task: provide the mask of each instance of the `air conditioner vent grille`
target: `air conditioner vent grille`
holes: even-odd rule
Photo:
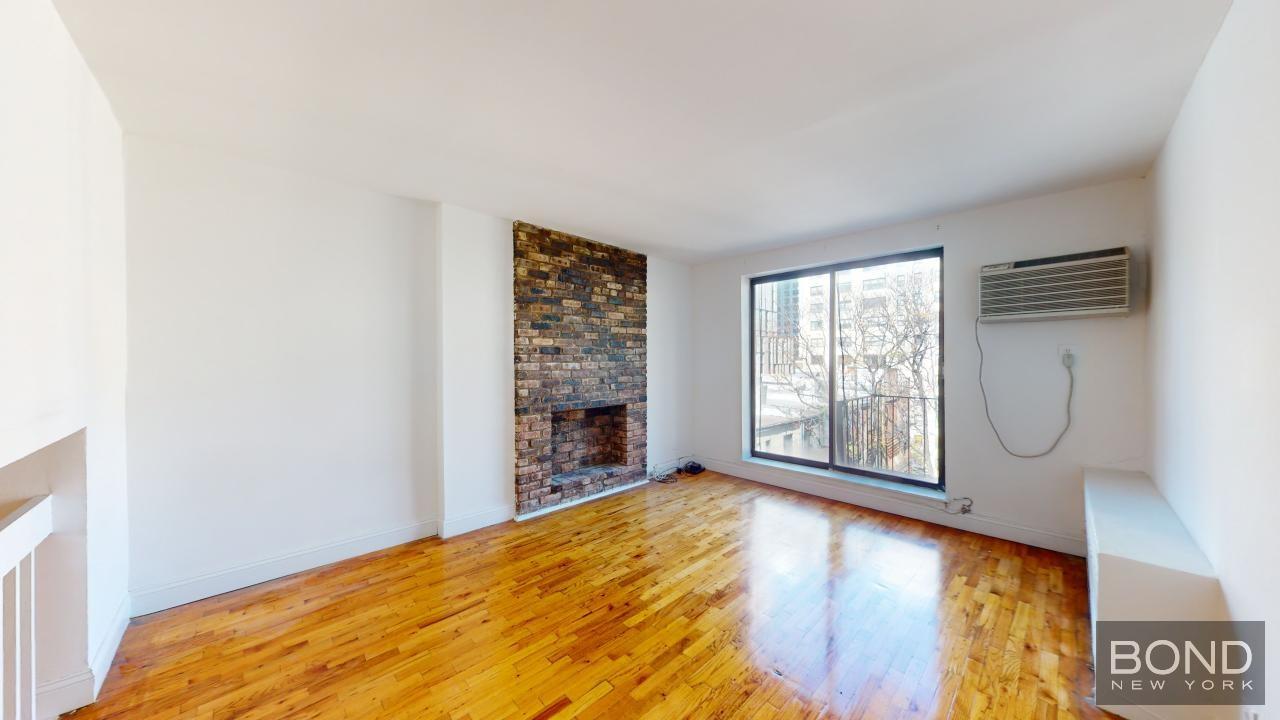
[[[1076,256],[1032,260],[986,267],[980,274],[980,317],[985,321],[1042,319],[1088,315],[1126,314],[1130,305],[1130,279],[1131,259],[1127,247]]]

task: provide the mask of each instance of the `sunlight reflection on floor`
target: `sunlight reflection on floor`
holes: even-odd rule
[[[935,612],[943,586],[938,549],[926,540],[891,536],[880,530],[833,519],[819,510],[770,496],[755,499],[751,516],[749,578],[750,612],[749,644],[757,666],[799,685],[815,699],[821,698],[836,708],[849,707],[860,687],[880,680],[869,673],[899,672],[910,677],[909,687],[938,682],[938,669],[932,663],[939,638]],[[795,627],[807,628],[797,637]]]

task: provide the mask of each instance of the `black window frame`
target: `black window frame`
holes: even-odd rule
[[[945,308],[945,264],[942,246],[871,257],[819,266],[758,276],[749,278],[749,325],[750,383],[749,403],[750,429],[749,436],[750,456],[795,465],[817,468],[839,473],[884,480],[931,489],[946,490],[945,437],[945,360],[944,356]],[[756,426],[757,416],[756,399],[758,376],[756,344],[757,334],[756,285],[824,274],[828,276],[828,297],[833,299],[837,272],[848,270],[937,257],[939,263],[938,359],[938,481],[934,483],[896,473],[837,465],[834,460],[835,448],[830,437],[834,429],[836,356],[834,352],[839,314],[833,302],[828,302],[828,357],[828,462],[758,451],[756,447]]]

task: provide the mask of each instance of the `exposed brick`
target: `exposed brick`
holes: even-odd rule
[[[522,513],[590,495],[644,478],[646,465],[647,260],[644,255],[517,221],[513,227],[515,320],[515,438],[518,511]]]

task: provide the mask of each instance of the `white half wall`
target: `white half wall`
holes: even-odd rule
[[[1011,447],[1025,451],[1043,449],[1062,426],[1068,379],[1057,355],[1058,344],[1073,344],[1078,354],[1074,425],[1056,452],[1044,459],[1022,460],[1004,454],[987,424],[977,383],[978,359],[974,338],[978,271],[983,264],[1127,245],[1142,258],[1147,239],[1147,191],[1143,180],[1129,180],[1078,189],[696,266],[693,271],[693,432],[695,452],[715,469],[932,521],[1082,555],[1084,550],[1081,468],[1085,465],[1140,469],[1146,465],[1145,322],[1140,311],[1129,317],[986,325],[981,329],[987,357],[985,376],[993,414]],[[938,500],[879,486],[814,475],[745,459],[746,416],[746,277],[753,275],[938,246],[944,246],[945,470],[948,496],[973,498],[974,514],[961,518],[944,513]]]
[[[83,706],[93,700],[100,680],[95,678],[89,661],[91,650],[88,632],[89,603],[88,574],[88,538],[86,530],[86,501],[85,432],[79,431],[0,469],[0,501],[9,502],[46,494],[52,497],[53,533],[39,545],[35,556],[37,708],[42,719]]]
[[[1274,449],[1279,431],[1280,385],[1274,364],[1280,355],[1279,285],[1275,279],[1280,253],[1276,227],[1280,209],[1280,5],[1272,0],[1236,0],[1186,99],[1153,173],[1152,312],[1150,316],[1151,412],[1154,479],[1217,571],[1233,620],[1265,620],[1271,628],[1280,626],[1280,527],[1276,522]],[[1280,663],[1269,663],[1266,683],[1280,688]]]
[[[438,508],[436,487],[417,445],[435,432],[416,406],[418,334],[426,331],[417,303],[421,243],[429,242],[429,210],[419,203],[180,145],[132,136],[126,142],[129,226],[129,335],[128,446],[134,614],[146,613],[435,533]]]
[[[514,395],[513,256],[512,222],[444,203],[438,208],[436,238],[438,245],[437,305],[439,314],[440,470],[441,537],[449,537],[513,518],[515,505],[514,466]]]

